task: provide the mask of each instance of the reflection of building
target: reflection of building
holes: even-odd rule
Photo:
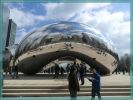
[[[101,72],[101,74],[105,74],[103,75],[109,74],[112,70],[116,68],[117,64],[115,65],[111,65],[113,62],[118,60],[118,55],[114,51],[111,46],[109,42],[107,45],[108,40],[101,34],[96,31],[96,30],[89,27],[83,24],[78,23],[74,22],[61,22],[59,23],[55,23],[50,25],[44,26],[43,27],[36,30],[26,36],[21,42],[18,46],[16,50],[15,60],[16,60],[15,64],[19,66],[19,70],[27,74],[34,74],[40,71],[44,66],[53,61],[62,57],[66,57],[68,56],[73,57],[85,62],[91,67],[93,67],[100,68]]]
[[[15,41],[16,32],[16,28],[17,26],[13,20],[11,19],[9,19],[10,12],[8,8],[4,5],[3,10],[3,51],[5,48],[6,47],[13,45]]]
[[[10,12],[8,8],[4,5],[3,8],[3,50],[5,48],[6,44],[7,36],[8,30],[9,16]]]
[[[16,31],[16,25],[11,18],[9,21],[8,30],[6,42],[6,47],[11,46],[13,45],[15,41]]]

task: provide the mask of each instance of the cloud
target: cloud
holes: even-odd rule
[[[25,38],[26,34],[27,35],[38,28],[39,27],[33,27],[28,31],[24,28],[20,28],[17,32],[15,43],[16,44],[20,43],[23,38]]]
[[[38,22],[50,20],[60,20],[69,21],[71,18],[71,21],[74,21],[86,24],[91,27],[98,29],[106,38],[112,40],[112,45],[113,43],[115,48],[116,47],[118,53],[121,55],[130,51],[130,11],[124,11],[120,10],[110,11],[110,9],[108,8],[112,7],[113,9],[113,4],[107,3],[41,3],[41,6],[43,6],[44,10],[41,11],[46,11],[45,15],[39,15],[33,14],[33,12],[27,11],[23,11],[22,9],[16,8],[15,7],[11,9],[11,17],[17,24],[20,28],[23,28],[29,26],[33,26]],[[23,30],[18,34],[20,34],[18,39],[15,41],[18,41],[28,33],[24,30]],[[33,9],[34,13],[35,12],[37,12],[36,9]],[[21,5],[22,7],[24,6],[22,5]]]
[[[4,3],[5,5],[12,9],[17,7],[18,9],[22,10],[24,8],[24,4],[22,3]]]
[[[17,8],[13,8],[11,9],[10,10],[10,18],[13,19],[19,28],[22,27],[33,26],[36,22],[44,20],[44,16],[38,15],[36,15],[31,12],[21,10]]]
[[[118,53],[121,55],[125,53],[130,52],[130,19],[128,14],[127,16],[127,12],[118,11],[116,12],[111,12],[107,9],[102,9],[98,11],[85,11],[78,14],[74,19],[74,21],[81,22],[85,23],[86,24],[91,27],[93,27],[97,29],[107,38],[113,41],[112,43],[116,48]],[[125,19],[126,17],[126,21]]]
[[[48,3],[46,4],[41,4],[46,10],[46,18],[51,19],[60,19],[67,20],[71,17],[75,15],[76,13],[81,12],[87,10],[91,10],[99,8],[105,7],[110,5],[110,3]]]
[[[130,47],[130,22],[128,21],[124,21],[124,19],[129,19],[129,15],[131,15],[127,12],[118,11],[116,12],[111,12],[107,9],[112,5],[109,3],[87,3],[89,4],[83,3],[76,4],[70,3],[65,4],[63,3],[57,4],[53,4],[47,3],[49,4],[43,4],[43,5],[46,9],[47,13],[46,14],[46,18],[53,19],[61,19],[68,20],[72,17],[75,16],[75,18],[71,21],[74,21],[86,24],[91,27],[98,29],[106,38],[112,40],[112,45],[113,43],[115,48],[116,46],[117,52],[123,53],[125,53],[121,51],[129,51]],[[122,46],[115,42],[122,41],[124,42],[121,42]],[[128,50],[124,50],[124,49],[128,48]],[[117,38],[120,37],[122,38]]]
[[[16,32],[20,34],[17,34],[15,42],[16,44],[20,43],[20,41],[29,33],[23,28],[22,28]]]

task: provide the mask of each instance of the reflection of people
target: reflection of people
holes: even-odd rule
[[[75,66],[71,66],[70,72],[68,76],[68,86],[71,98],[72,97],[76,97],[77,95],[77,91],[79,91],[80,90],[78,80],[77,78]]]
[[[87,79],[92,82],[92,99],[90,100],[94,100],[95,98],[95,96],[97,93],[99,100],[101,100],[100,89],[101,85],[100,87],[100,74],[96,71],[97,70],[93,68],[92,70],[93,74],[94,75],[90,78]]]

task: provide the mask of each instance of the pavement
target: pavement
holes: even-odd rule
[[[59,77],[59,79],[53,79],[53,75],[43,74],[39,74],[32,76],[27,76],[21,73],[20,72],[19,77],[18,79],[12,79],[10,75],[5,76],[5,74],[3,78],[4,78],[3,83],[4,86],[8,86],[12,85],[10,86],[14,85],[12,86],[27,85],[25,86],[30,85],[34,85],[45,86],[43,85],[47,86],[51,86],[55,85],[60,86],[64,86],[68,85],[67,76],[66,74],[63,78]],[[114,74],[113,74],[109,76],[102,76],[101,79],[101,86],[130,86],[130,77],[127,73],[124,75],[121,73],[116,75]],[[85,82],[84,86],[91,86],[91,82],[89,82],[87,78],[85,78]]]
[[[64,97],[10,97],[12,98],[6,97],[2,98],[2,100],[91,100],[91,97],[87,96],[81,96],[76,98]],[[115,97],[110,96],[112,97],[106,97],[106,96],[101,99],[103,100],[132,100],[132,98],[128,96],[123,96],[125,97],[121,96]],[[95,100],[98,100],[98,98],[95,98]]]
[[[19,97],[17,100],[22,98],[24,100],[35,100],[32,98],[25,98],[28,97],[34,97],[35,99],[42,100],[42,99],[49,100],[72,100],[70,97],[70,95],[67,87],[68,87],[67,75],[64,75],[64,77],[59,77],[59,79],[53,79],[53,75],[39,73],[39,74],[32,76],[27,76],[21,73],[19,73],[19,78],[17,79],[12,79],[10,75],[4,76],[3,84],[4,86],[3,91],[3,95],[6,100],[10,97],[14,98],[12,99],[14,100],[15,98],[13,97]],[[101,94],[103,98],[102,100],[129,100],[130,96],[130,76],[126,73],[124,76],[121,72],[121,74],[115,75],[115,74],[108,76],[102,76],[101,79],[101,84],[102,88],[101,89]],[[85,84],[82,86],[80,85],[80,92],[78,92],[78,97],[75,99],[78,100],[90,100],[91,98],[91,81],[90,83],[86,77],[85,79]],[[38,98],[39,97],[45,97],[43,98]],[[59,97],[64,97],[62,98],[57,98]],[[107,96],[108,98],[104,98]],[[109,98],[110,96],[112,98]],[[78,82],[80,83],[80,81]],[[37,98],[35,98],[36,96]],[[49,98],[46,98],[47,97]],[[9,99],[11,100],[10,98]]]

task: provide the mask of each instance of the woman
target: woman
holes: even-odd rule
[[[77,91],[79,91],[80,90],[78,81],[76,73],[76,70],[75,65],[77,64],[73,64],[71,67],[70,72],[68,78],[68,86],[71,98],[72,97],[76,97],[77,95]]]

